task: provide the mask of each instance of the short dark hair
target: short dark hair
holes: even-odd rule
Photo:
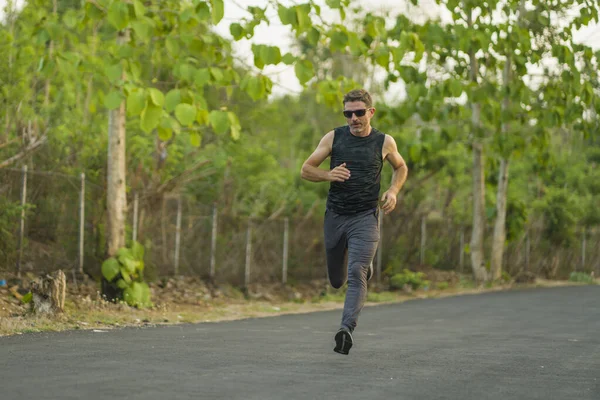
[[[348,102],[363,101],[367,107],[372,107],[373,104],[371,94],[370,96],[369,92],[363,89],[356,89],[349,92],[344,96],[343,101],[344,106]]]

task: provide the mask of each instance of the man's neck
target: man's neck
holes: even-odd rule
[[[350,130],[351,134],[358,137],[366,137],[370,135],[372,130],[372,128],[369,124],[365,129],[357,134],[353,133],[352,134],[352,130]]]

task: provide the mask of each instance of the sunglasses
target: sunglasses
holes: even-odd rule
[[[366,114],[367,110],[370,110],[370,107],[369,109],[349,110],[347,110],[343,111],[343,115],[347,118],[349,119],[352,118],[353,113],[354,114],[358,117],[362,117]]]

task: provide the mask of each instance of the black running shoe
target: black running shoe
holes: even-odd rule
[[[351,334],[349,330],[345,328],[342,328],[336,333],[335,338],[336,345],[334,351],[338,353],[348,355],[353,343],[353,339]]]

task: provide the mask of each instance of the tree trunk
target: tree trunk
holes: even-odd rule
[[[49,104],[50,90],[50,78],[47,78],[45,83],[45,87],[44,106],[46,106]],[[51,60],[54,52],[54,42],[51,40],[49,44],[49,52],[48,59]],[[57,15],[57,11],[58,5],[57,0],[53,0],[53,13],[56,18]]]
[[[89,117],[89,109],[93,92],[93,74],[90,74],[88,79],[86,95],[84,108],[83,113],[84,111],[84,124],[88,123]],[[98,26],[95,26],[93,31],[92,42],[92,47],[91,54],[93,59],[95,59],[98,40]]]
[[[109,112],[109,128],[108,149],[107,172],[107,253],[109,257],[115,255],[118,249],[125,246],[125,222],[127,206],[126,193],[126,157],[125,104],[124,100],[118,108]],[[118,40],[121,44],[125,41],[128,35],[125,33],[121,33]]]
[[[505,224],[506,222],[507,196],[509,161],[508,157],[501,157],[496,202],[496,216],[493,237],[490,269],[491,275],[491,280],[495,281],[500,279],[502,275],[502,267],[503,255],[506,238]],[[503,76],[504,98],[502,105],[503,112],[508,110],[510,103],[508,90],[510,82],[511,62],[510,56],[508,56],[505,64]],[[509,126],[507,122],[503,120],[501,131],[503,137],[507,135]],[[507,116],[503,113],[505,119]]]
[[[51,314],[64,312],[64,305],[66,290],[66,277],[62,270],[59,270],[51,274],[39,278],[34,281],[31,286],[32,300],[32,307],[35,314]]]
[[[502,158],[501,160],[497,192],[496,207],[496,215],[492,245],[491,264],[491,275],[490,279],[495,281],[500,279],[502,274],[502,265],[504,249],[506,238],[505,224],[506,222],[507,198],[509,160]]]
[[[480,133],[481,125],[481,105],[472,101],[471,106],[472,113],[471,118],[472,133],[474,137],[472,146],[473,154],[473,168],[472,172],[473,180],[473,219],[472,234],[470,246],[473,275],[476,282],[480,284],[487,280],[487,272],[485,267],[484,248],[485,222],[485,191],[484,168],[484,151],[483,144],[478,141],[477,137]],[[478,64],[474,49],[470,49],[470,77],[472,82],[477,84],[478,68]],[[473,10],[471,9],[468,16],[468,24],[469,28],[473,28],[473,23],[472,16]]]
[[[479,143],[473,143],[473,221],[472,234],[470,246],[472,266],[474,277],[477,283],[482,283],[487,280],[487,272],[485,267],[484,250],[485,212],[484,164],[483,161],[483,145]]]

